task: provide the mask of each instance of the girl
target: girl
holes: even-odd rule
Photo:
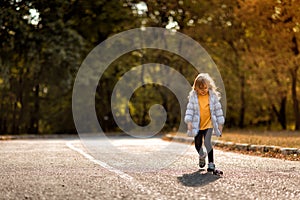
[[[199,155],[199,164],[200,168],[204,168],[206,163],[205,162],[206,155],[203,150],[202,145],[202,141],[204,137],[204,144],[206,148],[208,155],[208,166],[207,171],[214,171],[215,169],[212,144],[211,143],[211,138],[213,133],[218,136],[221,136],[224,122],[225,121],[220,101],[220,93],[218,92],[214,82],[210,76],[206,73],[201,73],[195,78],[192,90],[189,95],[189,102],[188,102],[184,120],[187,125],[188,130],[187,132],[188,136],[193,137],[195,142],[195,147]]]

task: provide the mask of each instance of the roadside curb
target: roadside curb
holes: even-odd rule
[[[34,139],[56,139],[73,138],[78,138],[78,135],[74,134],[57,134],[51,135],[53,134],[45,135],[40,135],[27,134],[23,135],[0,135],[0,141],[7,140],[17,140]]]
[[[279,153],[285,155],[300,155],[300,149],[294,148],[288,148],[277,146],[273,146],[257,145],[251,144],[237,143],[221,141],[217,140],[212,140],[212,144],[217,147],[226,148],[230,150],[248,151],[266,153],[270,152],[273,153]],[[192,144],[194,140],[192,137],[176,136],[174,136],[170,134],[166,134],[162,139],[164,140],[178,142],[183,143]]]

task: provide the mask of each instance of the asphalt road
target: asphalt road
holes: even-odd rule
[[[129,138],[123,139],[116,138],[111,140],[115,149],[106,148],[101,142],[101,156],[82,145],[80,140],[74,139],[52,139],[0,141],[0,199],[138,199],[264,199],[300,199],[300,162],[250,156],[215,150],[215,158],[216,166],[224,171],[224,175],[221,177],[198,170],[197,155],[193,147],[185,144],[177,144],[171,147],[169,143],[158,138],[134,140]],[[155,149],[155,158],[148,157],[154,150]],[[168,156],[168,154],[177,155],[177,159]],[[187,150],[183,153],[177,150],[181,148]]]

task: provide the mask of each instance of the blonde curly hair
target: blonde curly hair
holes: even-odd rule
[[[212,79],[208,73],[202,73],[198,74],[194,81],[193,85],[192,87],[194,91],[196,88],[200,88],[201,89],[205,87],[205,85],[207,86],[209,90],[211,90],[220,100],[221,96],[220,93],[216,90],[218,89],[215,84],[214,80]]]

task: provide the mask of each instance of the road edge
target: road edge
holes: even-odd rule
[[[275,153],[285,155],[289,155],[300,156],[300,149],[296,148],[288,148],[286,147],[274,146],[258,145],[254,144],[238,143],[228,142],[217,140],[213,140],[212,142],[214,146],[222,148],[225,148],[229,150],[235,150],[249,152],[255,152],[266,153],[270,152],[271,153]],[[175,136],[171,134],[167,134],[162,137],[163,140],[170,141],[178,142],[182,143],[191,144],[193,143],[194,139],[193,137],[181,136]]]

